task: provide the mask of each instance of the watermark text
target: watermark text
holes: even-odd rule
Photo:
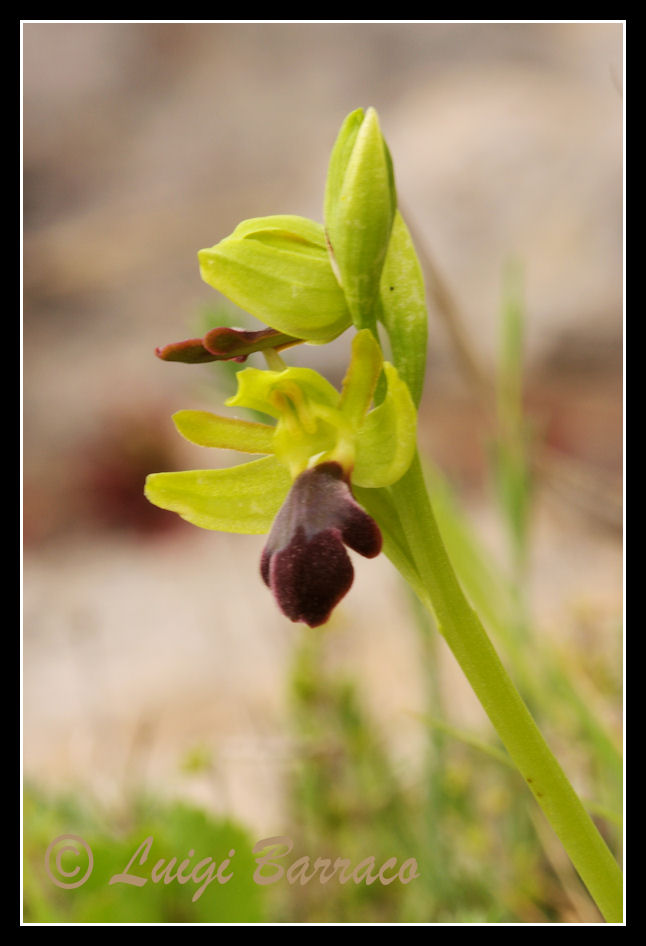
[[[307,855],[294,859],[289,856],[293,849],[293,841],[287,836],[275,836],[258,841],[253,849],[256,866],[252,876],[254,883],[265,886],[281,882],[304,885],[314,881],[323,885],[333,881],[342,884],[388,885],[394,882],[408,884],[420,876],[416,858],[409,858],[400,864],[395,856],[378,864],[375,856],[368,856],[353,864],[349,858],[311,857]],[[229,849],[225,857],[218,861],[210,856],[199,858],[193,848],[188,850],[185,857],[178,861],[177,857],[154,859],[153,853],[154,837],[148,836],[136,849],[122,870],[109,878],[109,885],[121,884],[142,887],[148,883],[169,885],[175,883],[195,886],[191,901],[196,902],[212,883],[226,886],[235,876],[235,849]],[[47,873],[55,885],[69,889],[81,887],[91,875],[94,861],[91,849],[83,839],[75,835],[61,835],[49,844],[45,857]],[[82,876],[80,865],[70,867],[70,856],[82,858],[87,866]]]

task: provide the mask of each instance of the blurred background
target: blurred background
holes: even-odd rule
[[[23,23],[24,289],[24,655],[25,919],[30,921],[595,922],[599,915],[506,757],[449,652],[386,558],[355,561],[355,586],[323,631],[292,625],[279,614],[257,572],[263,538],[204,532],[146,503],[141,490],[146,473],[222,465],[238,459],[190,446],[176,434],[169,416],[181,407],[218,411],[235,384],[233,367],[168,364],[155,359],[154,348],[226,323],[258,327],[200,281],[196,255],[248,217],[290,212],[320,220],[328,155],[344,116],[356,107],[375,105],[394,160],[400,203],[423,261],[429,296],[429,356],[419,435],[438,518],[460,578],[553,748],[618,857],[621,837],[622,393],[622,25],[610,23],[202,24],[196,23]],[[157,856],[224,856],[231,846],[250,861],[254,842],[278,834],[293,838],[296,855],[417,859],[422,877],[408,886],[255,886],[242,868],[225,892],[211,888],[194,904],[185,887],[107,887],[147,834],[155,835]],[[98,865],[85,888],[61,892],[45,875],[42,856],[50,840],[65,831],[87,837]],[[303,346],[286,352],[287,362],[315,366],[337,384],[344,375],[348,338],[322,348]]]

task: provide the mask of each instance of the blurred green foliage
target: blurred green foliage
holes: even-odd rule
[[[53,797],[33,786],[28,786],[24,794],[23,844],[24,858],[24,921],[31,923],[253,923],[266,919],[264,889],[252,881],[256,863],[251,851],[255,842],[243,828],[227,819],[212,817],[184,803],[165,804],[150,798],[136,799],[125,813],[114,817],[75,794]],[[90,846],[94,861],[92,873],[84,885],[74,889],[63,889],[52,882],[45,869],[45,854],[52,840],[66,834],[80,835]],[[191,880],[187,884],[152,882],[151,873],[158,860],[176,857],[178,866],[192,848],[195,853],[185,871],[187,875],[200,860],[210,857],[219,865],[233,848],[236,852],[227,870],[235,875],[224,885],[215,879],[193,903],[193,897],[202,885]],[[110,878],[124,871],[138,848],[149,837],[154,838],[147,861],[139,866],[138,857],[128,873],[149,879],[145,885],[109,884]],[[81,863],[80,878],[88,860],[74,858],[62,866],[69,870]]]
[[[546,862],[530,816],[532,802],[523,790],[516,773],[502,764],[495,754],[485,754],[433,727],[429,727],[428,755],[422,776],[412,779],[396,772],[381,737],[362,706],[355,684],[325,670],[325,640],[308,635],[297,656],[292,686],[294,723],[299,751],[291,782],[292,836],[298,848],[332,858],[340,855],[358,862],[370,852],[378,865],[393,856],[401,863],[414,856],[421,876],[405,886],[396,882],[387,887],[312,883],[303,888],[284,887],[283,918],[298,922],[407,923],[547,922],[559,920],[560,885]]]

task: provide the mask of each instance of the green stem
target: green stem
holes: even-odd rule
[[[391,493],[426,599],[430,601],[438,626],[510,756],[532,791],[605,919],[617,923],[622,921],[622,874],[614,858],[544,739],[501,662],[479,619],[465,598],[443,544],[428,497],[419,460],[416,456],[407,474],[391,488]]]

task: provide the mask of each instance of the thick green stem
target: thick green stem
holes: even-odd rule
[[[500,660],[479,619],[465,598],[448,557],[428,497],[419,458],[415,458],[407,474],[391,488],[391,494],[419,576],[441,631],[513,761],[526,781],[607,922],[622,922],[622,874],[614,858],[546,743]]]

